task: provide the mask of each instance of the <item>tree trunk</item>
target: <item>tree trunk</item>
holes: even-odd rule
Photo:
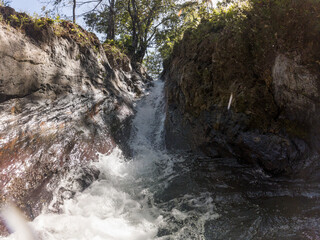
[[[108,21],[107,38],[107,39],[112,40],[116,39],[115,38],[115,0],[111,0],[110,3],[109,10]]]
[[[131,0],[132,7],[133,11],[131,16],[132,24],[132,48],[134,51],[132,55],[136,55],[137,50],[139,42],[139,33],[140,26],[139,19],[137,11],[137,8],[135,0]]]
[[[73,0],[73,23],[77,22],[76,21],[76,0]]]
[[[132,60],[137,63],[141,64],[142,63],[146,53],[147,49],[147,44],[144,42],[140,41],[138,49],[137,48],[133,56]]]

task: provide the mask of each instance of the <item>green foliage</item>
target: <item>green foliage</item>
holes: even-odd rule
[[[105,43],[109,45],[114,46],[122,52],[126,54],[128,54],[128,49],[131,45],[131,36],[129,35],[123,35],[121,38],[117,39],[106,39]]]
[[[97,38],[95,34],[88,32],[83,29],[78,25],[64,20],[60,20],[60,18],[58,18],[54,21],[57,23],[53,25],[53,28],[54,32],[57,36],[61,37],[74,40],[76,42],[82,47],[93,47],[93,49],[97,51],[97,47],[99,46],[100,42],[98,38]]]
[[[51,25],[55,23],[56,22],[52,19],[48,18],[34,18],[34,27],[36,30],[40,30],[41,29],[45,26]]]
[[[186,75],[191,79],[198,80],[193,82],[189,80],[187,89],[196,89],[200,92],[193,93],[195,97],[190,97],[190,114],[200,110],[204,107],[208,108],[216,104],[227,103],[230,96],[230,91],[233,92],[235,101],[233,105],[234,110],[248,114],[250,118],[250,125],[264,129],[268,129],[281,110],[275,104],[272,93],[272,70],[277,54],[283,54],[297,61],[316,74],[320,69],[320,15],[320,2],[313,0],[298,1],[294,0],[249,0],[247,1],[223,1],[218,7],[202,20],[198,27],[184,32],[184,39],[174,46],[171,56],[174,60],[184,61],[188,66]],[[302,135],[301,131],[293,126],[287,125],[287,133],[290,129],[291,134]],[[201,101],[196,101],[197,96],[201,96]],[[172,64],[169,59],[167,64]],[[203,85],[203,89],[198,87]]]
[[[163,27],[157,34],[155,39],[157,48],[161,55],[162,59],[167,59],[172,53],[173,48],[176,43],[180,41],[183,37],[184,33],[190,30],[195,31],[201,22],[207,21],[209,19],[214,15],[214,9],[209,5],[210,1],[194,1],[193,0],[180,3],[182,2],[176,2],[169,11],[167,15],[167,21],[164,22]],[[200,35],[199,38],[203,36]]]
[[[208,35],[222,48],[216,50],[218,56],[228,58],[231,53],[238,62],[253,64],[256,75],[263,76],[267,83],[270,70],[270,62],[279,51],[284,53],[299,52],[306,64],[315,64],[319,59],[319,52],[313,50],[319,49],[319,42],[314,39],[320,39],[320,18],[318,13],[320,12],[320,2],[315,0],[298,1],[292,0],[226,0],[219,3],[217,8],[205,17],[197,29],[192,31],[191,38],[194,41],[200,41]],[[228,45],[227,49],[221,46]]]
[[[315,40],[320,38],[320,33],[319,29],[320,23],[319,13],[320,9],[320,2],[312,0],[301,1],[287,0],[279,0],[275,1],[267,0],[250,0],[250,8],[243,10],[245,18],[233,25],[232,31],[237,38],[242,40],[242,44],[243,48],[247,47],[250,43],[250,53],[253,59],[255,59],[253,63],[256,67],[257,74],[263,70],[270,68],[270,63],[264,59],[272,59],[277,52],[290,53],[294,51],[302,56],[302,60],[309,65],[319,59],[316,49],[319,49],[319,43]],[[312,47],[307,45],[312,43]]]
[[[148,48],[152,47],[156,49],[158,55],[162,58],[169,56],[175,42],[181,40],[184,31],[189,28],[195,28],[200,22],[200,20],[208,15],[208,7],[206,2],[200,3],[196,1],[189,1],[182,4],[175,0],[115,0],[113,7],[110,7],[111,1],[101,9],[90,13],[85,16],[85,21],[92,29],[104,34],[109,38],[110,32],[110,27],[114,27],[115,35],[113,39],[116,45],[130,55],[133,62],[141,62],[146,54]],[[110,15],[115,16],[110,20]],[[113,25],[109,23],[113,20]]]
[[[42,28],[47,27],[56,23],[57,24],[61,22],[62,21],[58,19],[56,20],[50,18],[40,17],[37,14],[32,17],[24,13],[13,13],[15,14],[11,14],[5,18],[3,15],[0,15],[0,21],[3,21],[15,28],[20,29],[18,30],[23,30],[32,26],[33,31],[40,31]]]
[[[115,55],[118,55],[120,58],[125,56],[125,55],[120,48],[119,49],[117,45],[115,45],[115,41],[111,40],[107,40],[103,45],[104,50],[110,52]]]
[[[105,52],[109,62],[113,68],[118,69],[120,68],[125,71],[130,71],[131,67],[130,65],[130,61],[127,55],[123,53],[123,51],[117,47],[113,41],[108,40],[103,44],[103,48]]]
[[[22,29],[23,26],[30,21],[30,17],[26,15],[22,14],[20,15],[10,15],[9,19],[9,23],[11,23],[18,27],[20,29]]]

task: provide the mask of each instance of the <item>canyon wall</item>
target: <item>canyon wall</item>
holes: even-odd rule
[[[315,16],[320,4],[310,1],[302,4],[297,1],[282,5],[268,1],[250,1],[252,6],[244,8],[230,8],[220,13],[213,14],[211,19],[204,20],[197,28],[186,31],[183,38],[174,48],[171,57],[165,62],[163,76],[166,82],[167,115],[165,124],[167,147],[193,150],[214,157],[230,155],[242,162],[257,164],[272,174],[291,174],[305,171],[305,176],[319,168],[318,160],[319,156],[320,111],[320,68],[319,64],[320,48],[318,40],[320,36],[318,29],[320,19]],[[230,109],[227,108],[230,100]],[[308,170],[304,169],[311,164]]]
[[[129,58],[111,45],[102,45],[94,34],[86,32],[82,28],[67,21],[54,21],[50,19],[33,19],[25,14],[17,13],[11,8],[0,7],[0,144],[0,203],[3,204],[9,201],[20,207],[29,219],[34,219],[52,199],[52,191],[58,191],[58,197],[48,208],[52,211],[59,211],[59,205],[65,198],[69,198],[89,185],[100,173],[90,164],[98,159],[99,155],[110,152],[126,133],[123,129],[133,114],[132,102],[140,96],[143,88],[150,79],[142,69],[132,69]],[[59,186],[61,180],[67,177],[71,171],[77,177],[64,186]],[[3,225],[0,232],[6,233]]]

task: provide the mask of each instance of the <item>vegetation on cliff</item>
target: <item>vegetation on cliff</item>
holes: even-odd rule
[[[82,47],[93,47],[97,48],[99,46],[100,42],[96,35],[92,33],[86,31],[81,27],[68,21],[63,20],[58,17],[55,19],[43,17],[39,18],[35,17],[32,17],[25,13],[16,12],[13,8],[0,6],[0,18],[1,22],[5,23],[18,30],[19,30],[34,40],[38,42],[47,42],[51,40],[53,36],[55,36],[73,40],[77,43]]]
[[[312,72],[318,73],[320,69],[320,43],[317,39],[320,39],[320,2],[312,0],[303,1],[283,0],[272,1],[268,0],[250,0],[248,1],[225,1],[219,4],[218,8],[211,14],[207,15],[196,29],[190,29],[185,32],[183,41],[175,45],[171,56],[165,63],[167,70],[170,64],[176,64],[171,60],[177,57],[182,58],[186,61],[192,59],[195,64],[189,72],[193,74],[194,81],[191,87],[193,96],[187,99],[191,102],[186,109],[190,114],[197,114],[201,111],[209,108],[215,103],[220,102],[227,106],[231,91],[237,97],[233,105],[234,110],[251,115],[251,122],[254,126],[267,130],[281,110],[275,103],[271,94],[272,82],[272,69],[276,56],[281,53],[293,58],[298,58],[299,64],[306,66]],[[244,87],[248,90],[243,91]]]
[[[16,12],[15,10],[9,7],[2,7],[0,4],[0,21],[22,32],[35,41],[39,43],[48,43],[52,41],[53,37],[59,37],[74,41],[79,45],[81,49],[92,49],[97,52],[100,45],[100,41],[94,33],[89,32],[85,30],[80,26],[67,20],[63,20],[58,17],[55,19],[43,17],[39,18],[29,16],[28,14]],[[103,47],[107,55],[110,59],[112,67],[113,65],[113,59],[117,59],[118,65],[122,67],[129,68],[130,60],[123,51],[116,46],[104,42]],[[120,64],[119,60],[123,62]]]
[[[319,119],[318,110],[320,106],[319,98],[320,48],[320,2],[312,0],[301,1],[289,0],[250,0],[246,1],[224,1],[211,13],[205,14],[199,26],[190,28],[184,32],[183,39],[175,44],[169,57],[164,64],[164,78],[166,79],[167,113],[166,127],[167,141],[175,147],[189,147],[202,150],[215,156],[212,149],[220,149],[248,162],[258,163],[265,169],[274,173],[291,172],[308,158],[318,153]],[[227,110],[230,96],[232,96],[231,110]]]

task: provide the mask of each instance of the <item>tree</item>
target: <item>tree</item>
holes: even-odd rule
[[[109,13],[107,18],[108,20],[107,27],[108,25],[107,38],[107,39],[112,40],[116,39],[115,38],[115,6],[115,0],[109,0],[109,4],[108,11],[109,9],[108,13]]]
[[[88,26],[93,30],[97,31],[97,32],[106,34],[106,39],[110,40],[114,40],[115,39],[116,29],[116,18],[118,10],[116,6],[117,1],[115,0],[109,0],[107,1],[100,1],[100,8],[96,8],[84,14],[84,18]]]
[[[158,17],[163,11],[164,5],[164,1],[158,0],[149,1],[145,1],[129,0],[127,9],[131,20],[132,36],[132,40],[131,47],[127,50],[129,50],[129,54],[132,58],[134,62],[141,63],[146,53],[148,47],[158,29],[157,26],[160,26],[162,24],[157,24],[157,20],[162,21]]]
[[[61,7],[66,7],[72,5],[72,19],[74,24],[76,21],[76,14],[77,0],[49,0],[45,2],[48,6],[52,5],[54,9],[47,11],[52,13],[52,11],[58,12],[59,16],[60,14],[60,12],[59,11]],[[44,5],[43,9],[47,8]]]
[[[73,23],[77,22],[76,21],[76,0],[73,0]]]
[[[204,1],[200,2],[191,0],[191,1],[180,2],[175,2],[168,10],[166,14],[166,21],[163,21],[162,26],[156,34],[154,41],[154,46],[158,51],[157,55],[164,59],[169,57],[176,42],[182,39],[184,32],[188,29],[197,27],[203,19],[208,18],[212,9],[208,1]]]
[[[132,33],[132,39],[131,48],[129,52],[132,57],[132,59],[140,63],[144,57],[148,47],[152,47],[156,49],[148,58],[154,62],[159,66],[157,58],[161,57],[163,59],[169,56],[173,47],[174,43],[181,39],[184,31],[189,28],[196,27],[200,22],[202,18],[206,17],[208,9],[207,1],[200,2],[196,1],[188,1],[181,4],[180,1],[172,0],[168,1],[154,0],[146,1],[148,0],[129,0],[128,5],[128,10],[131,21]],[[148,6],[145,11],[144,13],[145,6]]]
[[[154,54],[150,53],[148,59],[154,61],[158,62],[156,57],[160,56],[164,58],[168,56],[175,42],[181,38],[183,33],[187,28],[194,27],[198,25],[208,3],[208,1],[204,0],[204,3],[193,0],[182,3],[178,0],[81,0],[72,0],[73,4],[73,19],[75,22],[75,11],[77,6],[82,6],[85,4],[95,4],[84,16],[86,23],[91,29],[104,35],[108,43],[115,44],[124,50],[130,57],[134,65],[140,65],[143,61],[149,48],[155,48]],[[53,0],[55,5],[71,3],[70,0]]]
[[[101,33],[106,34],[106,39],[111,40],[115,40],[124,46],[133,63],[141,64],[146,54],[147,49],[153,44],[156,34],[165,20],[166,22],[166,10],[172,5],[174,0],[110,0],[104,4],[104,8],[90,13],[85,16],[86,22],[93,29]]]
[[[3,7],[9,6],[12,1],[10,0],[0,0],[0,6],[5,6]]]
[[[77,15],[76,14],[76,8],[79,7],[86,5],[88,6],[88,10],[85,12],[78,15],[78,17],[80,16],[84,17],[83,16],[91,13],[97,10],[97,8],[105,1],[103,0],[82,0],[84,1],[78,0],[48,0],[44,2],[49,6],[53,6],[53,9],[51,9],[47,12],[51,12],[54,11],[58,13],[60,15],[61,12],[59,10],[64,7],[68,7],[72,6],[72,16],[73,24],[74,22],[75,24]],[[108,0],[111,1],[115,1],[113,0]]]

